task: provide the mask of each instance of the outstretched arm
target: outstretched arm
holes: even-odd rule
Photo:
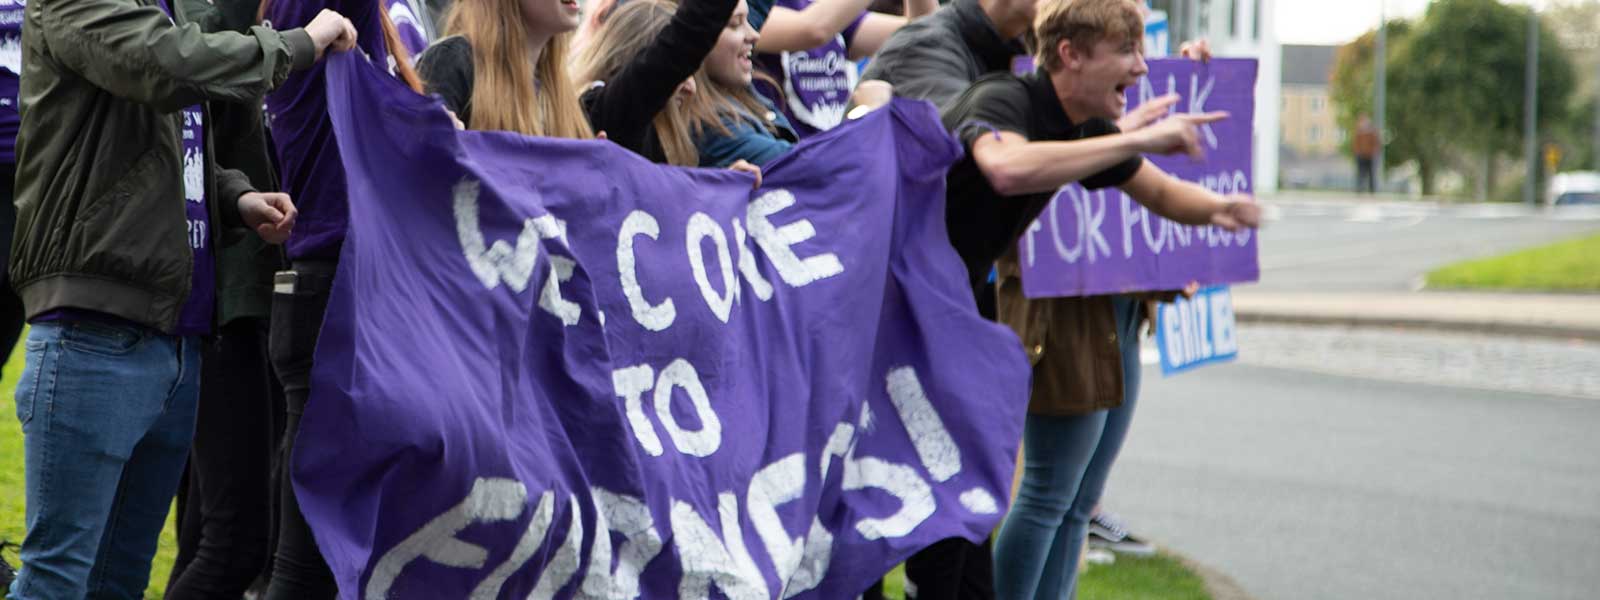
[[[1184,181],[1171,176],[1152,163],[1146,162],[1134,176],[1120,188],[1132,198],[1162,217],[1188,225],[1216,225],[1229,230],[1259,227],[1260,209],[1248,195],[1223,196],[1191,182]]]

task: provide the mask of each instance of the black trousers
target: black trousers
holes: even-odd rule
[[[0,281],[0,324],[0,373],[3,371],[12,351],[18,342],[25,321],[25,311],[21,300],[11,285],[9,274],[10,248],[17,218],[14,200],[15,164],[0,165],[0,237]]]
[[[1371,194],[1375,193],[1376,186],[1374,158],[1357,158],[1357,182],[1356,191]]]
[[[907,600],[990,600],[994,599],[992,553],[989,540],[981,545],[959,538],[948,538],[923,549],[905,562]]]
[[[338,592],[334,579],[299,508],[289,476],[298,428],[308,400],[312,358],[326,309],[335,267],[332,261],[296,261],[293,268],[298,275],[293,291],[287,294],[280,287],[273,296],[269,352],[272,364],[282,385],[286,401],[286,422],[280,454],[281,468],[279,472],[281,486],[278,538],[266,600],[332,600]]]
[[[165,597],[169,600],[186,599],[239,598],[264,569],[269,555],[272,523],[272,470],[274,449],[278,435],[274,414],[281,410],[282,400],[267,363],[265,320],[240,318],[223,327],[216,339],[203,347],[200,399],[194,440],[179,497],[178,518],[178,552]]]

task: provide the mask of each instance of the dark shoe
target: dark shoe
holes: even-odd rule
[[[1108,550],[1120,554],[1143,557],[1155,555],[1156,551],[1154,545],[1130,533],[1126,525],[1118,516],[1103,510],[1090,519],[1088,541],[1089,547]]]
[[[8,592],[11,584],[15,579],[17,575],[16,571],[4,557],[4,550],[13,545],[8,542],[0,541],[0,597],[4,597]]]

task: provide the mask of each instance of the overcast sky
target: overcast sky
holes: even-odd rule
[[[1279,41],[1286,44],[1341,44],[1349,41],[1377,25],[1380,12],[1380,0],[1278,0],[1276,18]],[[1386,0],[1390,16],[1414,18],[1423,14],[1429,0]],[[1529,4],[1528,0],[1508,0],[1512,3]],[[1532,0],[1534,5],[1544,5],[1544,0]]]

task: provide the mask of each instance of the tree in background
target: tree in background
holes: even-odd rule
[[[1424,195],[1434,193],[1437,175],[1444,169],[1452,169],[1477,182],[1478,197],[1485,198],[1496,188],[1501,158],[1520,156],[1522,145],[1522,98],[1527,28],[1527,8],[1506,5],[1496,0],[1436,0],[1418,23],[1392,22],[1388,33],[1387,166],[1415,160]],[[1569,126],[1575,75],[1566,53],[1554,34],[1542,30],[1540,42],[1539,109],[1541,136],[1550,136]],[[1340,103],[1340,126],[1353,127],[1358,114],[1372,111],[1374,32],[1370,32],[1340,50],[1332,84],[1333,97]]]
[[[1374,115],[1376,30],[1372,30],[1337,50],[1330,82],[1330,96],[1337,109],[1337,123],[1344,132],[1355,132],[1360,114]],[[1421,147],[1431,140],[1405,128],[1407,123],[1396,122],[1391,109],[1386,123],[1385,170],[1415,161],[1418,167],[1424,195],[1433,193],[1433,176],[1438,166],[1439,148],[1427,148]],[[1413,25],[1408,20],[1389,20],[1387,35],[1387,53],[1392,70],[1397,48],[1409,35]],[[1389,92],[1391,107],[1394,100],[1393,76],[1391,71]],[[1352,136],[1346,136],[1345,151],[1349,153]]]
[[[1560,170],[1600,170],[1600,148],[1595,147],[1596,129],[1600,124],[1600,68],[1600,0],[1550,2],[1541,16],[1546,30],[1554,33],[1561,46],[1565,48],[1577,78],[1577,84],[1568,114],[1568,122],[1554,128],[1549,137],[1564,151]]]

